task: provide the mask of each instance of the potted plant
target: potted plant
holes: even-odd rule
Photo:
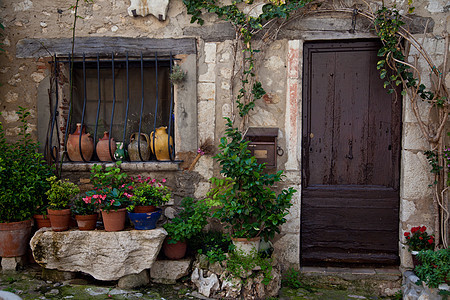
[[[42,154],[37,153],[38,145],[27,131],[28,129],[28,118],[30,114],[25,108],[19,107],[17,114],[21,123],[18,134],[13,141],[7,141],[5,135],[5,131],[0,121],[0,257],[15,257],[25,255],[31,231],[32,217],[37,207],[43,204],[45,197],[45,193],[48,189],[50,185],[45,179],[52,175],[52,169],[44,160]]]
[[[96,228],[96,224],[98,217],[97,208],[98,210],[98,203],[97,199],[96,199],[91,196],[87,196],[85,197],[81,197],[75,200],[71,211],[75,214],[75,218],[77,222],[78,228],[83,231],[88,230],[93,230]]]
[[[163,225],[164,229],[167,231],[168,235],[163,244],[163,250],[166,257],[170,259],[180,259],[184,257],[186,252],[187,246],[186,240],[199,233],[207,223],[207,219],[209,216],[209,207],[204,199],[196,201],[191,197],[187,197],[182,200],[181,205],[182,209],[177,216],[169,222]]]
[[[284,189],[278,194],[271,187],[282,180],[282,170],[272,174],[265,173],[265,165],[258,163],[247,148],[248,141],[243,141],[241,132],[233,127],[230,119],[227,117],[226,132],[219,145],[220,153],[215,156],[221,166],[221,173],[225,178],[213,178],[212,180],[216,187],[212,192],[214,199],[219,205],[213,216],[219,218],[231,232],[232,239],[237,248],[247,252],[252,248],[258,248],[260,237],[267,241],[280,231],[280,226],[286,222],[285,218],[291,205],[290,201],[296,190],[292,188]],[[241,248],[250,243],[248,251]]]
[[[135,213],[146,213],[156,211],[157,207],[162,205],[166,203],[170,200],[171,194],[170,190],[167,186],[163,185],[166,181],[164,178],[160,183],[158,180],[147,177],[146,179],[142,179],[139,175],[135,181],[135,185],[133,189],[133,197],[130,199],[133,203],[129,206],[129,210]]]
[[[85,193],[97,202],[100,208],[104,226],[106,231],[118,231],[123,230],[125,226],[126,208],[130,203],[130,198],[132,197],[133,183],[129,177],[120,168],[121,161],[118,161],[115,166],[109,166],[104,169],[101,165],[94,164],[91,169],[91,174],[90,179],[95,188],[92,190]]]
[[[35,214],[33,216],[35,224],[35,225],[37,228],[38,229],[47,227],[51,227],[51,223],[47,211],[48,213],[48,204],[45,200],[46,203],[43,204],[36,208]]]
[[[49,205],[48,209],[48,213],[53,231],[64,231],[69,229],[70,217],[71,217],[70,202],[73,196],[77,195],[80,191],[77,185],[71,182],[67,179],[63,180],[59,179],[58,180],[56,176],[52,176],[47,179],[51,184],[50,189],[45,193],[48,197],[48,201]]]
[[[414,268],[420,264],[417,258],[418,253],[423,250],[430,250],[434,249],[434,236],[429,234],[425,231],[427,230],[426,226],[418,226],[416,227],[412,227],[410,231],[405,232],[404,234],[406,241],[405,243],[408,247],[408,251],[411,252],[413,263]]]
[[[431,288],[437,288],[441,284],[447,283],[448,285],[450,282],[450,249],[441,249],[436,251],[428,250],[423,250],[418,253],[417,258],[422,263],[415,268],[415,274]]]

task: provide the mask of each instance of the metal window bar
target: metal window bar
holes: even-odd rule
[[[106,88],[101,86],[101,69],[104,68],[105,63],[111,63],[112,85],[112,92],[113,96],[109,129],[110,135],[113,131],[114,119],[116,108],[116,80],[115,75],[116,63],[125,63],[126,81],[126,102],[122,137],[123,149],[127,149],[128,143],[127,138],[127,124],[129,113],[130,104],[133,100],[130,96],[130,90],[129,63],[140,63],[141,95],[141,101],[139,117],[138,134],[138,149],[140,161],[144,161],[141,151],[141,145],[140,141],[143,119],[145,99],[144,88],[145,81],[144,74],[145,65],[153,65],[155,69],[155,106],[153,128],[147,128],[156,133],[157,121],[163,122],[165,120],[158,120],[158,108],[160,104],[159,94],[158,71],[159,64],[168,68],[170,74],[175,60],[171,53],[168,58],[161,58],[155,53],[154,59],[143,58],[142,52],[140,58],[130,59],[127,52],[124,58],[116,58],[113,52],[110,59],[100,57],[99,53],[95,58],[86,58],[85,54],[80,58],[72,58],[70,54],[62,58],[55,56],[53,63],[55,64],[54,73],[56,86],[55,91],[55,100],[48,140],[50,152],[50,159],[56,163],[58,158],[55,154],[62,150],[63,157],[62,161],[66,158],[70,161],[72,161],[68,154],[68,149],[67,145],[72,129],[72,116],[74,109],[74,102],[81,99],[75,99],[75,95],[65,95],[70,99],[68,105],[68,113],[65,120],[58,120],[60,106],[59,99],[64,99],[64,96],[59,95],[61,89],[59,85],[63,84],[62,80],[58,80],[61,75],[61,65],[65,64],[69,66],[69,84],[74,82],[74,73],[75,65],[82,65],[82,81],[83,93],[82,93],[81,134],[85,125],[85,118],[88,98],[86,68],[88,63],[91,67],[93,62],[97,72],[97,88],[98,86],[97,106],[95,118],[94,141],[94,153],[97,145],[97,136],[101,107],[107,101],[102,96],[102,88]],[[168,98],[170,102],[166,105],[169,107],[167,124],[168,132],[167,146],[169,150],[170,161],[173,161],[175,157],[175,147],[170,142],[174,135],[174,114],[173,110],[174,104],[174,88],[170,81],[169,93]],[[79,154],[83,162],[88,162],[88,158],[84,157],[82,143],[82,133],[78,138],[78,144]],[[58,141],[54,146],[54,132],[56,131],[58,137],[62,130],[64,130],[64,139],[60,145]],[[110,157],[116,161],[111,145],[113,136],[110,136],[108,145]],[[149,160],[156,160],[156,156],[153,152]],[[153,146],[155,142],[155,134],[153,134]],[[71,94],[74,94],[72,86]],[[152,152],[152,147],[148,146]]]

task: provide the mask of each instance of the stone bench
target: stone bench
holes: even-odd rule
[[[72,230],[60,232],[55,232],[48,228],[42,228],[35,233],[31,240],[30,244],[35,261],[44,268],[70,272],[82,272],[90,275],[99,280],[106,281],[117,280],[129,276],[143,276],[148,278],[148,271],[152,266],[157,257],[167,233],[162,227],[152,230],[128,230],[116,232],[108,232],[101,230],[88,231]]]

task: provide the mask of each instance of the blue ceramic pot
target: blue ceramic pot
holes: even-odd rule
[[[162,213],[162,209],[157,209],[156,211],[147,213],[134,213],[128,212],[129,217],[134,226],[135,230],[146,230],[155,229],[156,227],[156,223],[159,219]]]

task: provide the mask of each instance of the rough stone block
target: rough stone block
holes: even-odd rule
[[[1,260],[2,271],[15,271],[17,268],[18,264],[15,257],[3,257]]]
[[[118,287],[122,289],[130,289],[148,284],[150,282],[149,273],[147,269],[137,274],[133,274],[127,275],[119,279],[118,283]]]
[[[181,260],[159,260],[155,262],[150,270],[150,274],[152,281],[156,282],[165,283],[175,283],[177,279],[179,279],[189,274],[189,272],[192,261],[191,259],[183,259]]]
[[[205,57],[205,62],[208,63],[215,63],[216,61],[216,43],[205,43],[204,47]]]
[[[212,101],[215,100],[215,95],[216,91],[215,87],[215,83],[211,82],[212,83],[198,83],[197,88],[198,86],[198,98],[201,100],[208,100]]]
[[[74,272],[80,271],[89,274],[99,280],[117,280],[126,275],[136,274],[151,267],[159,252],[167,232],[162,228],[151,230],[131,230],[115,232],[95,231],[83,231],[75,230],[60,232],[54,232],[50,229],[43,228],[36,232],[30,242],[34,257],[37,263],[46,268]]]
[[[430,170],[430,167],[425,156],[421,153],[414,153],[410,151],[402,151],[402,176],[400,184],[402,186],[401,193],[401,198],[410,200],[415,199],[428,199],[430,196],[432,191],[429,186],[432,182]]]
[[[300,238],[299,234],[286,234],[274,243],[274,256],[278,259],[279,263],[288,265],[292,264],[297,266],[299,263],[299,254]]]

